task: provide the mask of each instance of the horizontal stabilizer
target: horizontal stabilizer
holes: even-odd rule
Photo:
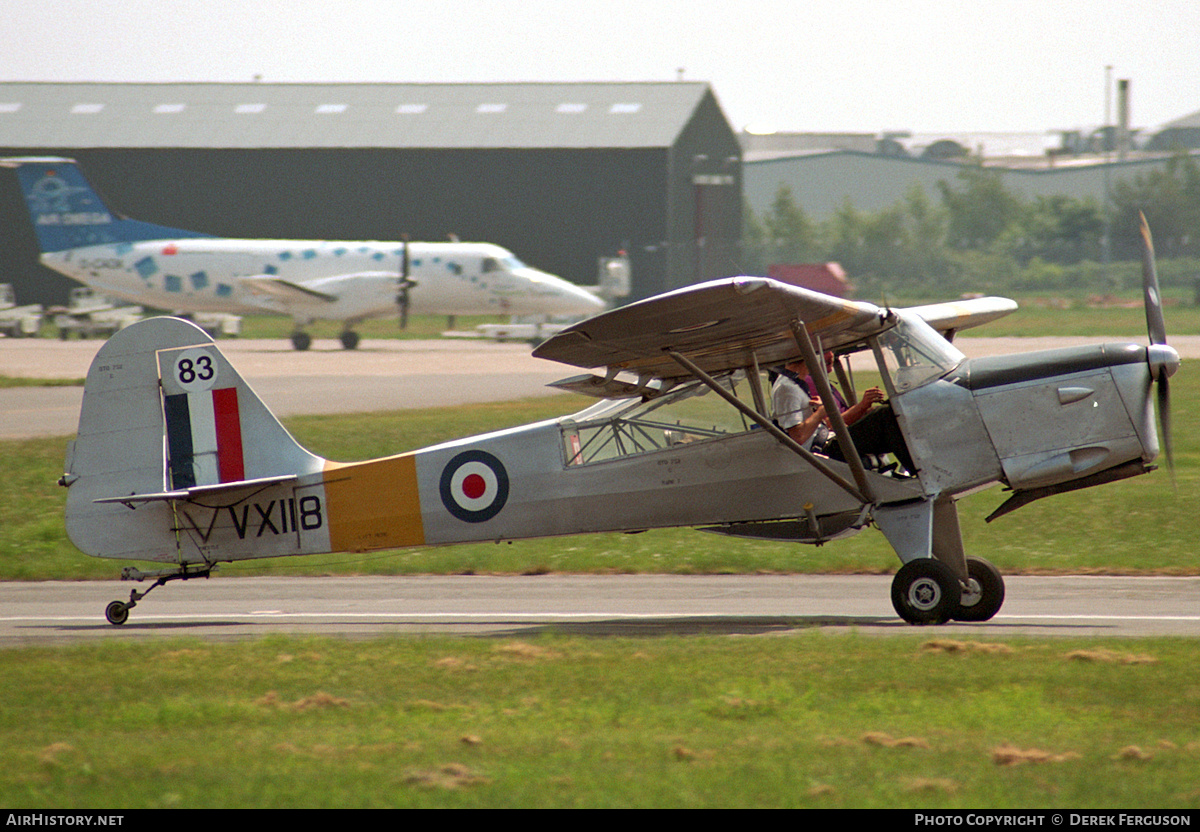
[[[184,501],[194,501],[198,499],[231,494],[236,492],[255,491],[271,486],[294,481],[299,478],[295,475],[280,476],[196,486],[188,488],[152,493],[133,494],[126,496],[98,498],[93,500],[94,503],[120,503],[132,508],[137,504],[177,500]]]

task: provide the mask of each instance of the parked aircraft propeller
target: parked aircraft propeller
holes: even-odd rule
[[[1174,477],[1169,384],[1168,378],[1179,368],[1179,354],[1167,344],[1163,307],[1157,274],[1152,236],[1144,214],[1139,211],[1141,236],[1143,243],[1143,298],[1149,339],[1148,358],[1152,377],[1157,385],[1157,405],[1162,435],[1163,451],[1169,469]]]
[[[401,271],[398,279],[396,300],[399,310],[399,321],[401,330],[407,328],[410,299],[410,290],[418,284],[410,278],[409,236],[403,235],[403,243],[401,265]]]

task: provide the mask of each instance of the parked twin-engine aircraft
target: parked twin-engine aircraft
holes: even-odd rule
[[[340,338],[344,348],[353,349],[360,339],[351,327],[365,319],[399,314],[402,325],[410,314],[465,315],[491,314],[578,318],[598,312],[605,305],[595,295],[575,284],[523,264],[507,249],[488,243],[436,242],[369,242],[225,239],[122,218],[107,207],[73,160],[61,158],[0,158],[0,166],[15,168],[35,228],[44,265],[110,296],[177,313],[218,312],[245,314],[268,312],[291,316],[298,325],[291,339],[296,349],[307,349],[312,339],[302,328],[317,320],[337,320],[346,324]]]
[[[963,495],[1000,482],[1013,492],[993,518],[1039,498],[1147,473],[1159,450],[1151,388],[1157,382],[1165,439],[1169,428],[1167,378],[1178,368],[1178,354],[1167,345],[1151,255],[1146,256],[1146,304],[1151,346],[1120,343],[967,360],[947,337],[1014,310],[1013,301],[989,298],[900,310],[838,299],[762,278],[741,277],[700,284],[606,312],[555,335],[533,351],[539,357],[601,372],[568,378],[559,386],[596,395],[602,401],[574,415],[365,462],[337,464],[313,455],[292,439],[202,330],[177,318],[150,319],[117,333],[100,349],[87,377],[79,430],[66,460],[67,533],[88,555],[169,563],[162,571],[125,570],[125,578],[157,580],[149,589],[107,606],[107,620],[119,625],[148,591],[169,581],[209,575],[219,561],[668,527],[694,527],[725,534],[818,544],[876,525],[903,561],[891,587],[894,609],[908,623],[990,619],[1004,603],[1004,580],[991,563],[964,553],[955,502]],[[819,353],[831,351],[846,391],[845,356],[861,352],[880,370],[889,401],[880,412],[904,445],[893,450],[913,467],[903,473],[864,466],[841,416]],[[761,381],[761,370],[805,358],[848,463],[812,453],[777,426]]]

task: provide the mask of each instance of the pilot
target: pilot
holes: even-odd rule
[[[784,370],[775,378],[772,388],[772,403],[776,424],[806,450],[813,450],[815,445],[818,450],[823,446],[828,435],[828,429],[825,424],[826,415],[824,406],[814,400],[800,382],[809,374],[805,360],[799,359],[785,365]]]

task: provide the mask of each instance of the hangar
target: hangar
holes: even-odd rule
[[[742,217],[741,148],[709,84],[683,81],[654,83],[372,84],[263,84],[0,83],[0,156],[53,155],[75,157],[114,209],[140,220],[227,237],[369,240],[461,238],[499,243],[531,264],[581,284],[596,283],[599,258],[626,251],[631,261],[634,299],[703,280],[737,274]],[[13,283],[21,303],[62,303],[71,282],[42,267],[14,177],[4,171],[0,189],[0,282]]]

